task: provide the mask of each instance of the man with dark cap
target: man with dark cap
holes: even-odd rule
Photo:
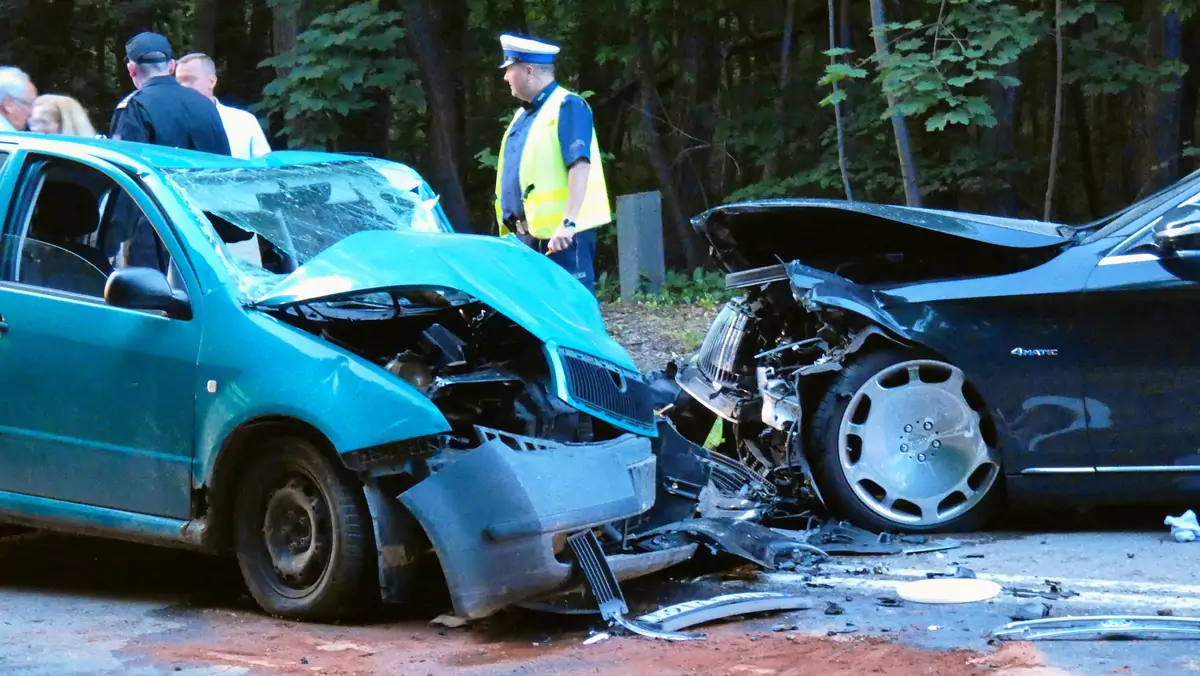
[[[182,86],[172,75],[175,64],[170,44],[164,36],[151,32],[142,32],[126,42],[127,70],[137,90],[118,104],[110,125],[110,134],[113,139],[140,142],[226,155],[230,155],[231,151],[219,113],[214,103],[202,94]]]
[[[554,72],[554,57],[559,51],[559,46],[538,40],[505,34],[501,36],[504,76],[513,94],[521,103],[502,138],[495,187],[495,212],[500,236],[513,235],[562,266],[594,294],[595,281],[594,262],[598,228],[613,222],[592,112],[584,98],[557,84]]]
[[[127,70],[137,90],[117,104],[110,126],[110,136],[114,139],[228,155],[232,152],[216,105],[202,94],[181,85],[172,74],[175,66],[171,47],[165,36],[144,31],[126,42]],[[105,252],[110,258],[120,253],[126,265],[153,267],[167,274],[168,256],[145,216],[128,195],[120,193],[114,224],[103,244]]]

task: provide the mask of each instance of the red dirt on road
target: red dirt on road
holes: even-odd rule
[[[676,674],[727,674],[731,676],[859,676],[865,674],[887,676],[951,676],[985,674],[1028,676],[1064,673],[1041,667],[1041,655],[1029,644],[1009,644],[994,653],[924,650],[877,638],[831,638],[794,633],[766,633],[754,640],[744,626],[730,625],[703,628],[709,637],[704,641],[673,643],[635,637],[616,637],[591,645],[581,645],[587,634],[577,631],[545,639],[515,638],[503,627],[449,630],[412,623],[358,627],[339,627],[279,622],[248,614],[205,610],[234,617],[206,618],[209,628],[200,633],[186,632],[187,640],[128,646],[124,651],[138,653],[159,664],[182,668],[201,665],[231,665],[266,674],[317,674],[331,676],[402,674],[438,676],[445,674],[560,674],[623,675],[633,673]]]

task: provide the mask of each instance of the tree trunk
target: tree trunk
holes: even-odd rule
[[[473,228],[459,171],[463,144],[462,120],[457,89],[461,86],[455,61],[449,52],[461,47],[463,35],[450,33],[450,39],[446,40],[445,27],[438,19],[459,12],[460,19],[449,23],[456,28],[465,20],[466,11],[460,0],[448,2],[452,7],[439,7],[438,14],[432,12],[428,0],[404,0],[406,41],[420,71],[430,118],[429,139],[432,147],[433,167],[431,182],[451,223],[460,232],[488,232],[496,226]]]
[[[842,178],[845,196],[848,201],[854,201],[846,158],[845,137],[841,113],[841,102],[834,102],[834,108],[835,122],[840,173]],[[831,49],[836,47],[835,36],[834,0],[828,0],[829,28],[829,45]],[[835,96],[839,90],[836,80],[832,85]],[[832,60],[837,60],[837,57],[832,57]]]
[[[787,0],[782,39],[781,44],[780,63],[779,92],[775,102],[776,121],[780,129],[786,129],[785,118],[785,105],[786,91],[789,78],[789,69],[791,58],[792,38],[795,16],[795,0]],[[786,152],[786,146],[784,142],[774,148],[763,170],[763,182],[769,182],[775,179],[778,169],[780,155]]]
[[[193,16],[191,41],[188,52],[201,52],[215,58],[216,37],[215,36],[216,28],[217,0],[193,0]],[[239,15],[235,17],[240,23],[244,22],[244,18]]]
[[[1062,28],[1060,21],[1061,13],[1061,0],[1055,0],[1055,24],[1056,66],[1055,101],[1052,137],[1050,153],[1050,161],[1043,213],[1043,220],[1050,221],[1051,217],[1059,151],[1063,97],[1063,51]]]
[[[1178,169],[1180,97],[1178,91],[1166,92],[1161,90],[1158,83],[1149,83],[1140,89],[1141,109],[1135,113],[1140,121],[1135,135],[1136,161],[1135,177],[1136,199],[1160,189],[1175,179]],[[1144,0],[1142,18],[1146,39],[1146,50],[1143,61],[1147,66],[1154,67],[1181,56],[1181,30],[1178,15],[1173,12],[1164,16],[1161,0]],[[1180,78],[1174,78],[1176,86],[1181,84]]]
[[[1080,84],[1069,87],[1068,94],[1070,98],[1069,107],[1073,114],[1080,156],[1080,172],[1088,207],[1087,221],[1100,217],[1102,208],[1100,202],[1096,176],[1096,168],[1092,152],[1092,144],[1086,105]]]
[[[257,102],[265,85],[257,67],[258,61],[252,60],[250,31],[254,20],[250,0],[196,0],[197,4],[206,1],[212,2],[215,8],[213,27],[213,43],[210,51],[206,51],[214,60],[218,68],[219,81],[216,94],[222,101],[228,101],[235,105],[244,107]]]
[[[886,96],[896,143],[904,190],[906,204],[910,206],[920,206],[921,201],[917,171],[911,149],[906,121],[902,114],[897,109],[898,101],[895,95],[890,93]],[[874,40],[876,52],[881,58],[886,58],[888,54],[887,39],[884,30],[886,24],[882,0],[870,0],[872,24],[875,33]]]
[[[851,14],[854,0],[840,0],[839,9],[839,29],[840,37],[838,43],[840,47],[847,49],[853,49],[853,24]],[[854,97],[850,96],[850,88],[847,84],[847,97],[841,110],[843,120],[853,120],[856,114],[857,102]],[[846,158],[859,157],[856,150],[857,142],[853,135],[848,135],[844,138]]]
[[[995,126],[981,130],[981,142],[990,160],[998,162],[1013,159],[1016,146],[1016,119],[1018,87],[1006,88],[994,81],[988,84],[988,97],[997,121]],[[1017,198],[1012,174],[1006,172],[1000,179],[1004,185],[988,197],[988,211],[993,214],[1007,216],[1016,216]],[[1000,74],[1010,76],[1016,76],[1018,72],[1016,63],[1010,63],[1001,68]]]
[[[528,35],[529,33],[525,0],[512,0],[511,8],[508,22],[512,29],[522,35]],[[596,30],[593,26],[592,30]]]
[[[1197,113],[1198,95],[1200,91],[1200,22],[1193,20],[1186,25],[1187,36],[1183,41],[1182,56],[1188,69],[1183,79],[1183,86],[1180,92],[1180,148],[1195,146],[1195,121]],[[1179,172],[1185,175],[1197,170],[1197,162],[1195,156],[1181,157]]]
[[[1183,78],[1177,75],[1170,78],[1175,90],[1158,92],[1158,105],[1154,124],[1157,161],[1156,165],[1161,167],[1155,186],[1156,190],[1177,180],[1180,176],[1180,132],[1182,97],[1180,91],[1183,85]],[[1162,61],[1166,62],[1179,60],[1182,56],[1182,27],[1178,13],[1173,11],[1157,18],[1156,22],[1161,28]]]
[[[656,122],[656,114],[661,108],[658,98],[656,68],[647,20],[644,14],[636,11],[631,18],[634,43],[640,74],[641,88],[641,113],[647,140],[649,158],[660,187],[668,231],[674,231],[681,246],[683,263],[689,271],[700,266],[701,262],[694,235],[682,212],[679,199],[674,186],[671,169]],[[668,250],[667,255],[675,253]]]
[[[273,12],[272,36],[273,40],[273,54],[277,56],[288,52],[295,48],[300,30],[299,16],[302,8],[302,0],[268,0]],[[277,76],[282,78],[287,76],[288,72],[287,68],[281,66],[276,68]]]
[[[679,124],[694,138],[682,138],[678,151],[681,156],[677,173],[680,190],[681,210],[686,214],[698,213],[712,206],[715,197],[711,192],[710,169],[713,131],[708,107],[713,105],[719,90],[719,58],[718,41],[711,22],[686,11],[681,19],[683,71],[691,76],[685,77],[681,95],[677,96]]]

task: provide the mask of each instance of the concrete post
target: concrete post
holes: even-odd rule
[[[662,228],[662,215],[661,192],[648,192],[618,196],[616,200],[618,245],[618,260],[621,297],[624,301],[630,300],[638,288],[641,275],[647,278],[647,291],[652,294],[660,293],[665,277],[665,261]]]

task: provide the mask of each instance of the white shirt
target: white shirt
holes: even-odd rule
[[[229,142],[232,157],[243,159],[248,159],[270,153],[271,149],[257,118],[251,112],[227,106],[217,101],[216,104]]]

